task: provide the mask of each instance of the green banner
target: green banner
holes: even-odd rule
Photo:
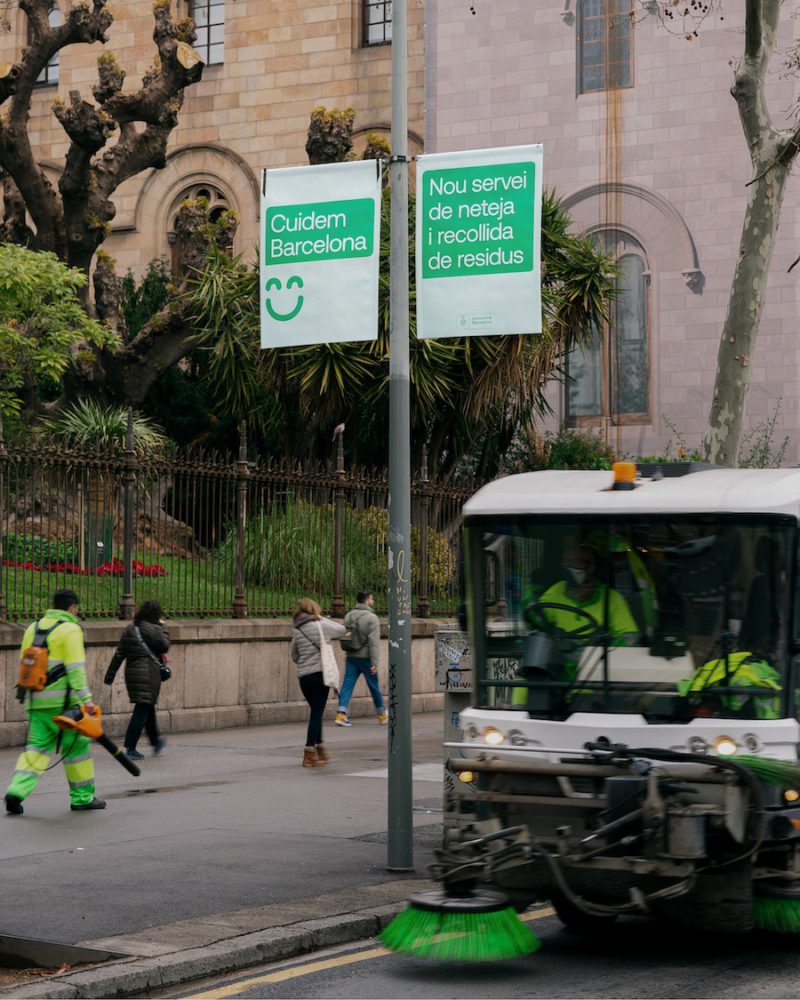
[[[260,230],[260,271],[261,347],[276,348],[315,344],[374,340],[377,335],[381,186],[381,166],[373,160],[265,170],[262,175]]]
[[[541,221],[543,150],[539,144],[420,155],[417,165],[416,262],[417,337],[422,338],[532,334],[542,331],[541,284]]]
[[[532,271],[534,267],[534,196],[536,179],[534,162],[491,164],[450,169],[429,170],[424,173],[421,205],[423,243],[416,249],[422,256],[422,278],[442,278]]]
[[[300,262],[338,260],[372,256],[373,250],[373,233],[375,226],[375,200],[366,198],[337,201],[317,202],[267,208],[264,232],[264,262],[269,265]]]

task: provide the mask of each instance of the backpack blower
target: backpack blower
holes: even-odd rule
[[[125,755],[122,749],[104,734],[102,729],[101,712],[99,706],[95,706],[93,715],[89,714],[84,706],[78,706],[64,711],[53,719],[58,728],[65,731],[76,732],[95,741],[111,754],[122,766],[134,776],[138,777],[141,773],[140,768]]]

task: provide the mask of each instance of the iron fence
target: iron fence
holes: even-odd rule
[[[130,433],[124,454],[67,451],[52,446],[6,447],[0,439],[0,620],[30,620],[43,612],[55,590],[67,586],[79,593],[85,618],[130,618],[141,599],[157,599],[171,618],[289,617],[299,596],[314,597],[326,612],[340,617],[361,589],[374,590],[377,612],[386,614],[388,516],[386,471],[346,468],[340,441],[335,461],[328,467],[291,467],[275,461],[249,461],[244,431],[238,456],[192,451],[180,455],[144,458],[137,456]],[[411,560],[415,613],[421,617],[454,615],[459,599],[461,507],[474,484],[443,485],[430,481],[424,469],[412,486]]]

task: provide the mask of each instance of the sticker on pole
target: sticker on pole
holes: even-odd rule
[[[541,253],[542,145],[533,145],[419,156],[417,175],[416,264],[417,336],[423,338],[541,333]]]
[[[262,181],[260,247],[261,347],[268,348],[370,340],[377,338],[379,248],[380,244],[380,168],[375,160],[263,171]]]

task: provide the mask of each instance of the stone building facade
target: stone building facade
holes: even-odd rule
[[[391,2],[379,0],[171,0],[176,17],[193,16],[199,27],[196,47],[206,62],[202,80],[187,89],[178,125],[171,135],[166,168],[133,177],[114,196],[117,213],[104,248],[116,258],[120,275],[130,268],[140,274],[152,258],[169,257],[175,212],[184,198],[204,192],[214,205],[236,209],[241,221],[234,252],[252,253],[258,238],[259,178],[261,169],[306,164],[305,143],[310,114],[315,107],[355,108],[355,149],[371,130],[389,136],[391,111]],[[150,0],[117,0],[107,46],[81,45],[62,50],[34,92],[30,129],[31,144],[55,185],[66,148],[65,134],[50,110],[54,99],[78,89],[88,101],[96,78],[96,60],[104,49],[113,51],[127,75],[125,91],[135,89],[154,58],[153,23]],[[423,86],[422,0],[410,0],[409,11],[409,148],[417,152],[422,146]],[[14,62],[25,43],[26,17],[15,7],[9,12],[10,30],[0,34],[0,60]]]
[[[634,0],[639,23],[622,20],[609,27],[609,11],[630,10],[630,0],[441,0],[429,6],[426,27],[426,152],[543,142],[545,186],[563,195],[579,229],[596,235],[620,259],[627,291],[618,311],[619,340],[609,349],[596,340],[594,350],[570,360],[574,382],[551,393],[557,421],[597,428],[621,454],[659,454],[667,445],[697,447],[705,431],[715,374],[719,338],[725,316],[752,170],[735,103],[730,94],[732,67],[743,52],[743,3],[725,3],[724,16],[711,17],[689,41],[681,23],[672,34],[657,22],[652,5]],[[797,179],[789,179],[752,372],[746,422],[751,430],[767,422],[781,405],[773,440],[776,447],[789,435],[784,465],[798,462],[798,277],[786,271],[800,252],[800,214]],[[769,106],[778,127],[793,128],[798,79],[783,74],[783,57],[800,25],[786,10],[770,75]]]

